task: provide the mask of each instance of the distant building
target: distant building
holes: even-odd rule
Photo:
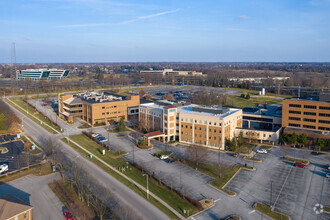
[[[29,69],[25,70],[17,70],[16,73],[16,79],[26,79],[33,80],[52,79],[61,79],[67,77],[70,71],[69,70],[47,69]]]
[[[90,124],[95,125],[109,124],[110,121],[119,121],[121,117],[126,120],[130,117],[138,117],[138,107],[140,103],[140,98],[138,95],[134,96],[122,96],[114,94],[106,93],[100,93],[92,91],[87,91],[87,92],[74,95],[68,95],[58,94],[58,106],[59,116],[64,119],[72,123],[75,117],[80,118],[86,121]]]
[[[202,72],[190,71],[176,71],[172,69],[166,69],[162,70],[148,70],[140,71],[141,74],[159,74],[163,76],[171,75],[184,76],[203,76],[203,74]]]
[[[0,219],[3,220],[32,220],[32,207],[19,199],[9,194],[4,195],[0,196]]]
[[[187,105],[178,105],[172,102],[166,101],[157,101],[159,102],[141,104],[139,110],[139,122],[146,130],[158,130],[163,133],[164,141],[177,141],[190,144],[194,144],[219,149],[225,149],[225,141],[234,137],[236,127],[242,127],[242,110],[233,108],[209,107],[201,106],[193,104]],[[156,133],[158,137],[160,134]]]
[[[318,138],[330,139],[330,102],[320,101],[316,101],[304,99],[298,99],[296,98],[294,99],[283,100],[282,127],[285,127],[284,132],[287,133],[304,133],[311,138],[315,138],[316,133]]]

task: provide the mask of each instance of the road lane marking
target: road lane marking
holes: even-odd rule
[[[251,214],[255,212],[255,210],[253,210],[248,213],[249,214]]]
[[[216,200],[213,202],[215,203],[221,200],[221,198],[220,198]]]

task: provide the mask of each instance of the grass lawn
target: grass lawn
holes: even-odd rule
[[[196,169],[203,173],[212,177],[216,179],[212,181],[211,180],[210,184],[215,187],[221,190],[230,195],[235,195],[235,193],[231,191],[227,190],[223,188],[224,186],[240,168],[245,166],[241,165],[237,165],[233,168],[225,166],[219,166],[212,164],[207,163],[199,162],[198,168],[196,167],[196,163],[192,161],[186,160],[183,163],[189,166],[194,169]],[[251,167],[247,167],[245,168],[252,169],[252,167]]]
[[[130,130],[129,129],[125,127],[124,131],[119,131],[116,129],[110,129],[106,130],[110,133],[115,133],[124,132],[128,132],[132,131]]]
[[[154,156],[158,157],[159,159],[160,157],[160,156],[164,155],[168,155],[168,156],[173,152],[169,151],[161,151],[159,152],[154,154]]]
[[[245,160],[252,161],[261,162],[261,160],[259,159],[252,158],[248,156],[244,157]]]
[[[310,163],[308,162],[310,161],[301,159],[289,157],[283,157],[282,160],[294,163],[297,162],[307,165]]]
[[[101,159],[108,164],[120,170],[124,167],[125,169],[124,174],[135,181],[144,186],[146,186],[147,182],[146,178],[141,171],[134,167],[130,164],[123,158],[116,153],[111,151],[109,152],[107,151],[105,155],[101,155],[103,148],[95,142],[82,134],[70,136],[71,139]],[[155,194],[181,214],[185,216],[182,210],[189,210],[189,214],[193,214],[198,211],[196,207],[191,204],[187,201],[183,199],[174,192],[171,191],[167,186],[161,185],[154,179],[149,177],[149,190]],[[136,192],[142,196],[146,198],[146,193],[136,186],[128,181],[112,170],[94,158],[90,159],[113,176]],[[149,199],[153,204],[159,208],[170,217],[177,218],[175,214],[173,213],[160,203],[153,198]],[[84,156],[88,156],[87,153],[82,150],[75,145],[71,143],[69,144]],[[66,140],[62,140],[66,142]]]
[[[330,211],[330,207],[328,207],[324,206],[323,208],[324,212],[328,212],[329,214]]]
[[[27,142],[31,144],[30,150],[31,149],[30,153],[33,154],[38,154],[42,152],[37,148],[34,149],[36,150],[32,150],[32,144],[25,136],[21,136],[21,138],[25,144]],[[38,144],[33,140],[29,137],[30,139],[31,140],[35,143],[40,147],[39,144]]]
[[[230,90],[241,91],[241,92],[246,94],[249,93],[251,95],[258,95],[259,93],[259,91],[255,90],[251,90],[239,88],[230,88],[222,87],[220,88]]]
[[[315,156],[326,154],[321,152],[315,151],[311,152],[311,154]]]
[[[18,108],[16,105],[12,104],[9,100],[8,103],[9,103],[18,110],[44,128],[51,133],[54,134],[60,133],[60,128],[59,128],[52,124],[52,123],[49,119],[42,115],[33,108],[23,101],[23,97],[13,97],[9,99],[14,102],[16,104],[22,108]],[[36,119],[30,115],[31,114],[37,118],[39,119],[39,120]],[[51,128],[47,127],[49,126],[44,125],[46,124],[53,128],[52,130]],[[40,119],[42,122],[42,124],[40,124],[40,120],[39,122]],[[55,130],[59,132],[55,132],[53,129],[55,129]],[[23,108],[24,110],[20,109]],[[28,113],[26,111],[27,109]]]
[[[14,180],[20,178],[24,176],[29,175],[41,176],[49,174],[53,172],[51,168],[50,163],[45,163],[45,164],[33,166],[34,167],[27,168],[23,170],[12,174],[8,174],[7,176],[0,177],[0,185]]]
[[[86,202],[81,201],[78,196],[74,189],[67,181],[58,180],[48,184],[51,189],[54,193],[64,205],[73,215],[79,219],[81,218],[84,219],[93,219],[96,217],[94,211],[91,206],[87,206]]]
[[[85,123],[83,125],[76,127],[79,129],[83,129],[92,127],[88,124],[86,123]]]
[[[257,204],[254,208],[260,212],[276,220],[289,220],[289,217],[288,216],[271,210],[271,207],[267,205],[261,203],[257,203]]]
[[[264,98],[254,98],[246,99],[239,97],[231,95],[228,96],[229,99],[228,104],[229,102],[229,106],[243,108],[248,106],[253,107],[257,107],[259,103],[260,104],[262,103],[269,104],[273,104],[282,102],[283,101],[278,99]]]
[[[263,149],[271,149],[273,147],[271,146],[265,145],[261,145],[260,148]]]

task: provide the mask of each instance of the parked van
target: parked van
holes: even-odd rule
[[[4,173],[4,172],[8,171],[8,165],[7,164],[4,164],[0,165],[0,174]]]

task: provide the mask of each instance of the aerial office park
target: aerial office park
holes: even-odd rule
[[[125,96],[112,93],[89,91],[71,95],[58,94],[58,112],[59,116],[69,122],[73,122],[75,117],[79,118],[94,126],[107,125],[112,121],[119,121],[121,117],[125,120],[138,119],[139,127],[148,132],[153,131],[160,131],[157,137],[161,137],[165,142],[176,141],[188,144],[192,144],[225,150],[226,141],[239,136],[240,134],[246,139],[253,140],[258,143],[279,144],[280,135],[284,132],[290,134],[294,128],[298,134],[304,133],[311,139],[313,139],[311,133],[318,134],[317,137],[325,140],[329,139],[329,134],[330,126],[329,115],[330,103],[326,100],[286,99],[281,103],[269,105],[260,105],[258,108],[254,107],[246,107],[242,109],[229,107],[213,106],[204,106],[193,104],[189,101],[174,101],[164,100],[155,95],[153,100],[140,99],[140,96],[132,94]],[[297,114],[303,115],[302,119],[298,118]]]

